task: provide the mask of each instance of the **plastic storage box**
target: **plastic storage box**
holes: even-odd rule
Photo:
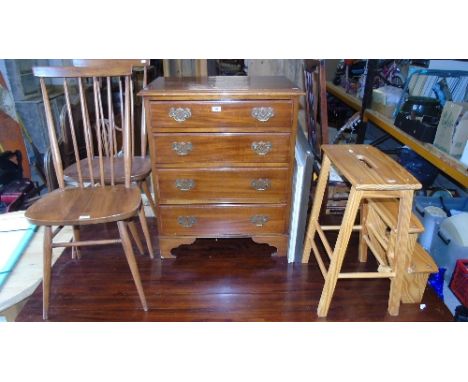
[[[429,252],[436,262],[439,267],[443,267],[447,269],[446,276],[446,280],[450,280],[454,270],[456,261],[460,259],[468,259],[468,213],[464,212],[444,219],[441,223],[438,231],[434,238]]]
[[[424,226],[424,232],[419,236],[418,241],[423,247],[425,249],[432,254],[431,250],[432,250],[434,244],[437,240],[438,233],[440,225],[448,215],[463,212],[468,212],[468,197],[451,198],[417,196],[415,199],[413,209],[415,214],[420,220]]]
[[[468,307],[468,259],[460,259],[462,260],[457,260],[453,277],[450,284],[450,288],[456,296],[465,307]]]
[[[449,210],[457,211],[468,212],[468,197],[436,197],[416,196],[414,203],[414,209],[418,217],[422,220],[424,216],[424,208],[429,206],[433,206],[438,207],[443,209],[445,208]]]

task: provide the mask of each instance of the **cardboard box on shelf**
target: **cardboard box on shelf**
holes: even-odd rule
[[[460,160],[464,165],[468,166],[468,140],[465,144],[465,149],[464,147],[463,153],[460,159]]]
[[[390,119],[393,119],[393,114],[402,94],[402,89],[392,86],[385,86],[380,88],[373,90],[371,108],[376,111],[380,113]]]
[[[447,101],[444,106],[437,130],[433,145],[440,149],[455,157],[460,157],[462,154],[468,139],[468,102],[460,103]]]
[[[371,107],[372,110],[374,110],[379,113],[390,119],[393,119],[393,114],[396,108],[396,104],[390,104],[386,105],[372,100]]]

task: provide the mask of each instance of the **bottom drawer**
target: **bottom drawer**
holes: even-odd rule
[[[186,205],[182,206],[168,205],[160,206],[159,212],[160,224],[160,235],[212,236],[210,237],[237,235],[282,234],[287,233],[287,213],[285,204],[257,205]]]

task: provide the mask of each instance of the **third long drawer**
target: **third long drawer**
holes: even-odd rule
[[[189,236],[202,236],[207,235],[211,237],[261,234],[286,234],[288,229],[288,210],[286,205],[271,204],[233,205],[186,205],[182,206],[166,205],[161,205],[159,209],[159,224],[160,234],[168,236],[176,235]]]
[[[185,168],[181,169],[157,169],[155,174],[157,179],[158,199],[160,204],[213,203],[286,203],[289,199],[289,168],[226,168],[190,169]]]

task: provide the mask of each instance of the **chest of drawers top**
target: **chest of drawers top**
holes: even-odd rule
[[[221,99],[241,99],[247,96],[250,99],[282,99],[303,94],[303,91],[286,78],[281,76],[213,76],[211,77],[184,77],[180,78],[164,77],[157,78],[146,87],[138,93],[139,95],[149,99],[162,100],[168,99],[172,100]]]

